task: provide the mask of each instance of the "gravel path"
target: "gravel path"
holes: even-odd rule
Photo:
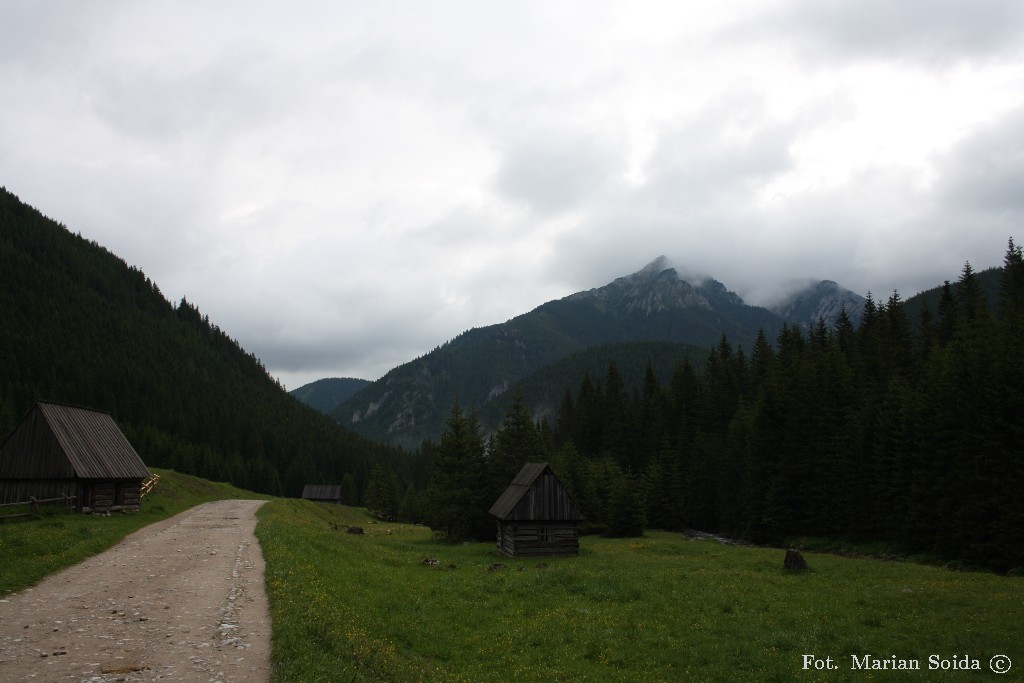
[[[0,681],[84,681],[89,682],[142,681],[243,681],[250,683],[269,682],[271,625],[263,583],[264,561],[254,532],[256,511],[263,501],[231,500],[204,504],[133,533],[112,549],[48,578],[36,586],[0,600]]]

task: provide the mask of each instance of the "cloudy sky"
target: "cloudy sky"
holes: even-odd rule
[[[861,293],[910,295],[956,276],[967,259],[978,269],[1000,264],[1008,236],[1024,242],[1024,6],[1020,0],[584,1],[579,2],[208,0],[0,0],[0,186],[145,271],[174,303],[185,296],[292,388],[327,375],[373,379],[474,326],[502,322],[539,304],[629,274],[662,254],[687,273],[712,275],[752,303],[766,303],[800,278],[829,278]]]

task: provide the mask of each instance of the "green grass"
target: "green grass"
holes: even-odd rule
[[[114,545],[133,531],[171,516],[203,502],[232,498],[267,498],[223,483],[216,483],[167,470],[150,469],[161,477],[157,490],[143,498],[141,511],[130,513],[113,513],[110,517],[60,512],[46,514],[39,519],[8,522],[0,525],[0,596],[33,585],[49,574],[77,563]]]
[[[851,654],[920,659],[922,671],[909,673],[910,680],[1020,680],[1024,662],[1024,582],[1020,579],[911,564],[807,554],[814,573],[795,575],[782,570],[782,551],[724,546],[712,541],[689,541],[677,534],[653,532],[641,539],[584,538],[579,558],[515,560],[498,555],[491,544],[447,545],[431,540],[428,530],[410,525],[374,523],[362,510],[277,499],[261,509],[257,531],[267,562],[267,585],[274,623],[273,646],[277,681],[671,681],[908,680],[906,672],[851,671]],[[928,671],[928,657],[966,655],[979,660],[983,671]],[[833,672],[802,671],[804,653],[831,658],[840,668]],[[1015,664],[1009,675],[997,677],[987,669],[990,657],[1007,654]],[[363,536],[344,533],[347,524],[364,526]],[[490,573],[485,568],[498,561],[508,568]],[[426,556],[439,559],[437,567],[421,564]]]
[[[515,560],[498,555],[491,544],[448,545],[434,541],[422,527],[374,522],[363,510],[277,498],[260,510],[257,532],[267,561],[266,583],[273,617],[273,651],[276,681],[691,681],[889,680],[1024,681],[1024,579],[895,562],[806,554],[814,573],[795,575],[782,570],[782,551],[725,546],[656,531],[641,539],[584,538],[579,558]],[[0,595],[31,585],[42,577],[110,547],[132,531],[208,500],[254,497],[252,493],[163,470],[160,489],[144,501],[143,512],[105,517],[58,515],[0,526]],[[920,660],[921,672],[850,671],[852,654]],[[928,671],[928,657],[933,654],[977,658],[982,671]],[[838,671],[802,670],[803,654],[831,657]],[[1008,675],[996,676],[987,669],[990,657],[1007,654],[1015,664]],[[346,525],[364,526],[365,535],[345,534]],[[501,562],[507,568],[488,573],[487,566]],[[440,560],[435,567],[421,563],[427,556]]]

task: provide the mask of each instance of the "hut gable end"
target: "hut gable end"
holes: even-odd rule
[[[497,547],[502,553],[512,556],[553,555],[574,555],[579,553],[579,540],[578,523],[584,518],[575,502],[546,463],[527,463],[491,508],[490,514],[498,518],[497,533]]]
[[[72,463],[64,452],[60,442],[40,410],[34,408],[16,428],[0,447],[0,479],[69,479],[75,477],[75,471]]]
[[[491,508],[490,514],[502,520],[557,521],[579,521],[583,518],[577,505],[547,463],[527,463],[510,485]]]

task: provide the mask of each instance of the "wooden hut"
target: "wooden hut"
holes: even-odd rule
[[[308,484],[304,486],[301,498],[317,502],[340,504],[342,501],[341,485],[310,485]]]
[[[84,512],[111,511],[139,509],[142,482],[151,476],[146,466],[108,413],[90,409],[49,402],[38,402],[0,447],[0,503],[13,503],[68,497],[75,498],[75,507]]]
[[[510,556],[563,555],[576,555],[579,551],[579,523],[583,518],[577,505],[547,463],[527,463],[489,511],[497,520],[497,547],[503,553]]]

